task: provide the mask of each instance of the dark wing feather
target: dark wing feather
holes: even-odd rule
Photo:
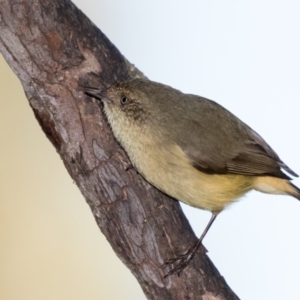
[[[198,96],[197,99],[192,98],[191,100],[197,100],[197,104],[194,103],[194,117],[184,120],[185,124],[184,128],[189,128],[192,133],[191,135],[181,134],[179,146],[181,147],[194,167],[203,172],[210,174],[236,174],[252,176],[263,176],[267,175],[281,178],[290,179],[281,169],[283,169],[292,175],[297,177],[299,176],[283,163],[275,152],[258,134],[232,114],[221,106],[214,102]],[[192,141],[191,136],[195,138]]]
[[[243,124],[247,127],[249,136],[251,140],[253,140],[256,146],[257,147],[261,147],[261,149],[258,153],[266,155],[272,159],[277,163],[278,167],[283,169],[291,175],[295,177],[300,177],[283,162],[281,160],[274,150],[269,146],[263,138],[248,126],[245,124]]]

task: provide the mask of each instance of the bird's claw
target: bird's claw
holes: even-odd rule
[[[180,256],[173,259],[171,259],[165,262],[162,266],[163,267],[165,267],[171,264],[178,263],[175,267],[170,270],[164,277],[165,278],[177,272],[177,275],[180,276],[180,274],[184,268],[188,265],[193,256],[194,253],[190,251],[189,251],[185,254]]]

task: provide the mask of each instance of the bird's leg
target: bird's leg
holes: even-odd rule
[[[164,265],[162,266],[170,265],[168,264],[178,263],[175,267],[168,272],[164,277],[165,278],[172,274],[178,271],[178,275],[180,275],[181,271],[185,268],[194,256],[201,243],[217,216],[217,214],[213,214],[210,220],[199,239],[186,253],[173,259],[166,261]]]

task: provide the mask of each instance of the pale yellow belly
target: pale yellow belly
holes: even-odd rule
[[[203,173],[194,168],[187,159],[180,147],[175,146],[166,150],[162,147],[157,147],[151,151],[139,151],[136,148],[132,153],[128,153],[134,165],[146,180],[165,193],[176,199],[186,203],[192,206],[211,211],[217,213],[224,209],[227,205],[235,201],[253,188],[253,178],[241,175],[211,175]]]

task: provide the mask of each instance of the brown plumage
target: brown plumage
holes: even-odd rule
[[[113,85],[105,92],[95,89],[87,89],[86,93],[102,100],[105,112],[114,134],[126,151],[133,165],[142,175],[149,182],[162,191],[174,198],[196,207],[209,210],[213,213],[212,219],[196,245],[191,248],[186,254],[170,262],[180,263],[166,275],[169,275],[176,271],[180,272],[189,262],[218,213],[252,189],[271,194],[285,194],[300,199],[300,190],[290,182],[290,178],[283,170],[293,176],[299,176],[284,164],[272,148],[258,134],[227,110],[215,102],[199,96],[185,94],[166,85],[142,79],[133,79]]]

